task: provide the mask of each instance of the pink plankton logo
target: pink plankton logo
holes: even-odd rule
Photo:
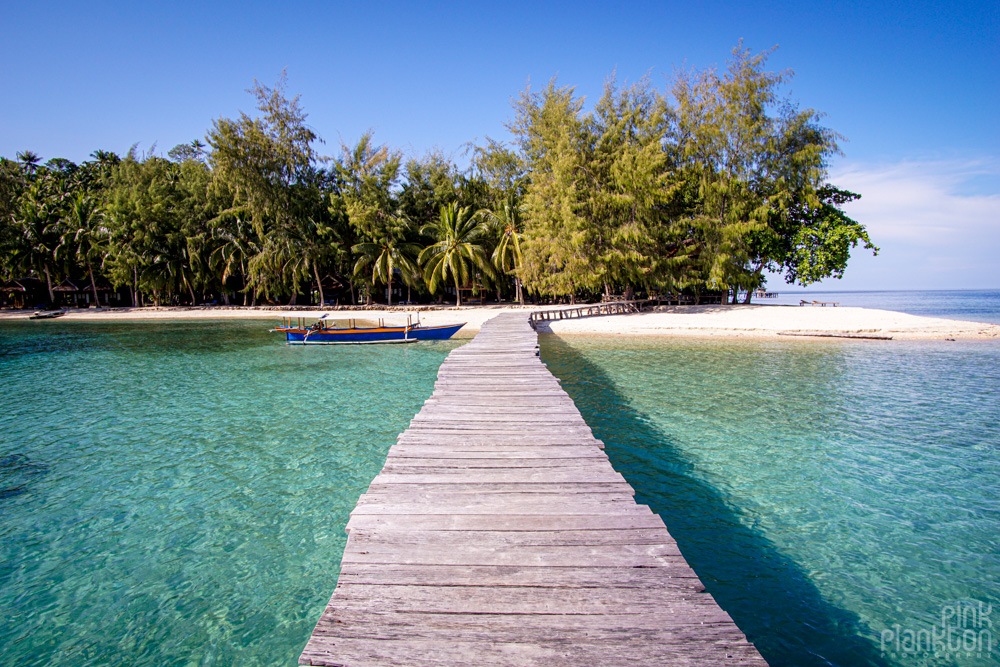
[[[881,632],[881,651],[883,656],[888,655],[899,657],[910,655],[929,654],[937,656],[954,656],[983,657],[992,655],[993,644],[992,623],[992,603],[964,602],[944,605],[941,609],[939,622],[923,627],[906,627],[896,624]]]

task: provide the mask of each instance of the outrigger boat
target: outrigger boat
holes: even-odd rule
[[[27,318],[31,320],[44,319],[51,319],[60,317],[66,315],[68,311],[62,310],[54,310],[50,311],[36,311]]]
[[[307,326],[303,317],[294,322],[292,318],[282,318],[282,324],[271,330],[286,334],[286,344],[360,344],[383,343],[409,343],[424,340],[445,340],[451,338],[465,323],[437,326],[422,326],[418,320],[415,324],[409,317],[406,325],[388,326],[380,319],[378,326],[370,327],[357,326],[354,320],[348,320],[345,326],[341,327],[333,320],[327,319],[328,315],[324,314],[318,321],[311,325]]]

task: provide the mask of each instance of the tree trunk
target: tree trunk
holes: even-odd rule
[[[189,281],[185,277],[184,281],[189,291],[189,294],[191,298],[191,305],[196,307],[197,303],[197,299],[192,286]]]
[[[314,276],[315,276],[320,297],[320,308],[325,307],[325,298],[318,269],[318,268],[314,262],[313,266],[314,270]]]
[[[95,308],[100,308],[99,298],[93,274],[92,266],[88,256],[87,260],[87,264],[88,272],[92,289],[95,299]]]
[[[522,307],[525,306],[524,292],[521,280],[518,276],[515,276],[515,281],[517,296],[519,303]]]
[[[748,289],[746,296],[743,303],[746,304],[750,304],[751,302],[751,298],[753,291],[754,290]]]
[[[387,285],[387,307],[392,307],[392,286],[391,275]]]
[[[733,286],[733,294],[731,304],[734,305],[738,304],[738,287]]]
[[[137,273],[137,267],[135,266],[133,267],[134,273],[133,278],[132,303],[133,307],[138,307],[139,305],[138,278]]]
[[[456,307],[461,306],[461,298],[458,280],[457,274],[455,277],[456,297]]]
[[[44,268],[44,272],[46,277],[46,281],[49,298],[49,303],[54,309],[55,305],[55,301],[51,278],[50,271],[47,265]]]

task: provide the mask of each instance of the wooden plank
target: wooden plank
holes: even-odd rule
[[[607,483],[557,483],[535,482],[519,483],[515,482],[495,483],[408,484],[394,484],[384,485],[375,480],[368,486],[368,492],[402,492],[419,491],[427,493],[463,493],[467,494],[514,493],[537,494],[562,494],[575,498],[579,494],[619,494],[633,496],[635,491],[626,483],[613,484]]]
[[[676,618],[675,624],[725,623],[731,619],[709,596],[691,591],[674,591],[668,599],[659,588],[598,588],[528,587],[428,586],[412,585],[398,586],[379,584],[341,584],[335,589],[339,608],[366,610],[374,612],[384,609],[402,613],[503,614],[585,615],[608,614],[659,614],[665,616],[678,616],[683,611],[688,618]]]
[[[420,431],[409,430],[397,437],[397,442],[407,444],[453,444],[457,446],[482,446],[492,444],[500,446],[515,445],[538,446],[578,446],[591,443],[598,447],[603,447],[603,443],[591,435],[582,436],[577,434],[545,433],[512,433],[498,434],[491,437],[489,433],[481,433],[457,431],[435,431],[425,429]]]
[[[500,549],[473,545],[440,547],[432,545],[423,545],[402,549],[394,546],[366,545],[363,550],[352,549],[349,535],[342,562],[454,565],[500,565],[545,567],[560,566],[651,567],[672,563],[685,563],[676,548],[669,545],[629,545],[542,547],[519,547],[515,549]]]
[[[598,587],[602,588],[637,587],[677,587],[701,593],[704,589],[694,572],[686,563],[653,568],[611,567],[547,567],[477,566],[411,565],[347,563],[342,566],[340,578],[342,583],[383,583],[389,585],[456,585],[489,587],[520,586],[566,587],[577,588]]]
[[[662,642],[687,642],[698,636],[694,623],[685,623],[684,615],[675,611],[666,610],[639,615],[607,613],[597,614],[576,613],[572,614],[536,614],[530,619],[533,626],[526,628],[524,615],[497,612],[482,614],[446,614],[422,612],[423,623],[418,622],[417,613],[403,611],[387,614],[356,609],[346,609],[332,612],[335,623],[351,626],[350,636],[370,636],[365,629],[379,628],[380,632],[392,627],[391,632],[415,638],[431,636],[440,632],[453,632],[455,641],[467,641],[479,639],[479,633],[495,633],[494,638],[500,641],[515,641],[537,629],[536,639],[560,639],[560,633],[584,633],[595,642],[617,640],[622,632],[635,632],[645,637],[658,636]],[[743,635],[726,619],[715,621],[698,617],[696,626],[707,626],[706,633],[717,640],[729,638],[739,642]],[[689,595],[688,590],[681,590],[680,595]]]
[[[643,515],[651,512],[647,506],[635,504],[630,496],[627,501],[612,499],[601,502],[596,501],[584,502],[572,500],[565,500],[561,502],[550,501],[541,507],[537,501],[529,499],[507,501],[501,505],[487,501],[477,502],[472,498],[463,503],[436,504],[420,498],[414,498],[412,502],[368,500],[364,493],[350,516],[367,514],[420,515],[434,514],[503,515],[557,515],[638,514]]]
[[[592,446],[568,446],[560,447],[516,446],[512,445],[502,446],[490,444],[460,449],[456,449],[451,445],[412,445],[396,444],[389,448],[388,456],[403,458],[409,457],[426,458],[470,459],[481,458],[487,453],[494,458],[516,459],[557,458],[596,458],[607,461],[607,455],[602,451]]]
[[[456,642],[449,639],[399,641],[391,638],[384,640],[342,638],[325,651],[318,647],[303,653],[300,664],[317,665],[356,665],[360,667],[383,667],[387,665],[440,666],[445,665],[505,665],[551,667],[579,667],[583,665],[600,665],[604,667],[634,667],[638,664],[656,665],[766,665],[752,650],[752,646],[719,646],[714,641],[693,645],[689,643],[659,645],[654,643],[623,641],[610,645],[593,645],[568,638],[550,643],[535,642]]]
[[[507,548],[517,546],[588,546],[622,544],[644,545],[665,544],[675,544],[664,528],[624,528],[616,530],[574,530],[520,531],[482,530],[459,532],[453,531],[416,531],[405,528],[397,530],[389,530],[384,527],[352,530],[351,537],[355,548],[361,549],[370,544],[461,546],[473,542],[479,545]]]
[[[425,471],[417,472],[398,471],[380,473],[376,479],[382,484],[403,483],[463,483],[482,482],[486,483],[507,482],[570,482],[595,483],[600,482],[621,483],[625,479],[618,473],[612,471],[602,472],[571,471],[526,469],[522,471],[508,470],[489,471],[463,470],[448,470]]]
[[[372,513],[357,512],[351,514],[347,526],[349,533],[358,527],[372,529],[383,527],[394,529],[410,528],[414,530],[452,530],[456,531],[471,530],[522,530],[526,531],[587,529],[592,530],[608,530],[622,528],[663,527],[662,519],[651,512],[619,513],[597,512],[574,514],[478,514],[444,513],[410,514]]]
[[[549,468],[564,471],[581,471],[614,472],[609,460],[596,457],[588,458],[462,458],[435,458],[393,457],[388,458],[382,472],[402,472],[414,468],[421,468],[423,472],[455,470],[469,470],[502,469],[513,470],[527,468]]]

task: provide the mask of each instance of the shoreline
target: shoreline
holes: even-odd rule
[[[825,307],[750,304],[752,305],[664,306],[652,312],[539,322],[538,331],[570,336],[589,335],[759,339],[811,341],[832,339],[798,335],[782,335],[782,332],[817,332],[890,336],[895,340],[1000,340],[1000,325],[987,323],[918,316],[894,311],[855,307]],[[564,306],[498,306],[395,306],[391,308],[305,309],[292,310],[278,306],[249,307],[235,306],[163,307],[99,309],[71,309],[58,321],[124,321],[234,319],[279,320],[283,317],[314,319],[328,312],[332,319],[383,320],[402,323],[409,316],[419,316],[424,323],[431,325],[467,322],[461,333],[478,331],[485,321],[506,312],[529,312],[558,309]],[[0,322],[26,320],[33,310],[0,311]]]

